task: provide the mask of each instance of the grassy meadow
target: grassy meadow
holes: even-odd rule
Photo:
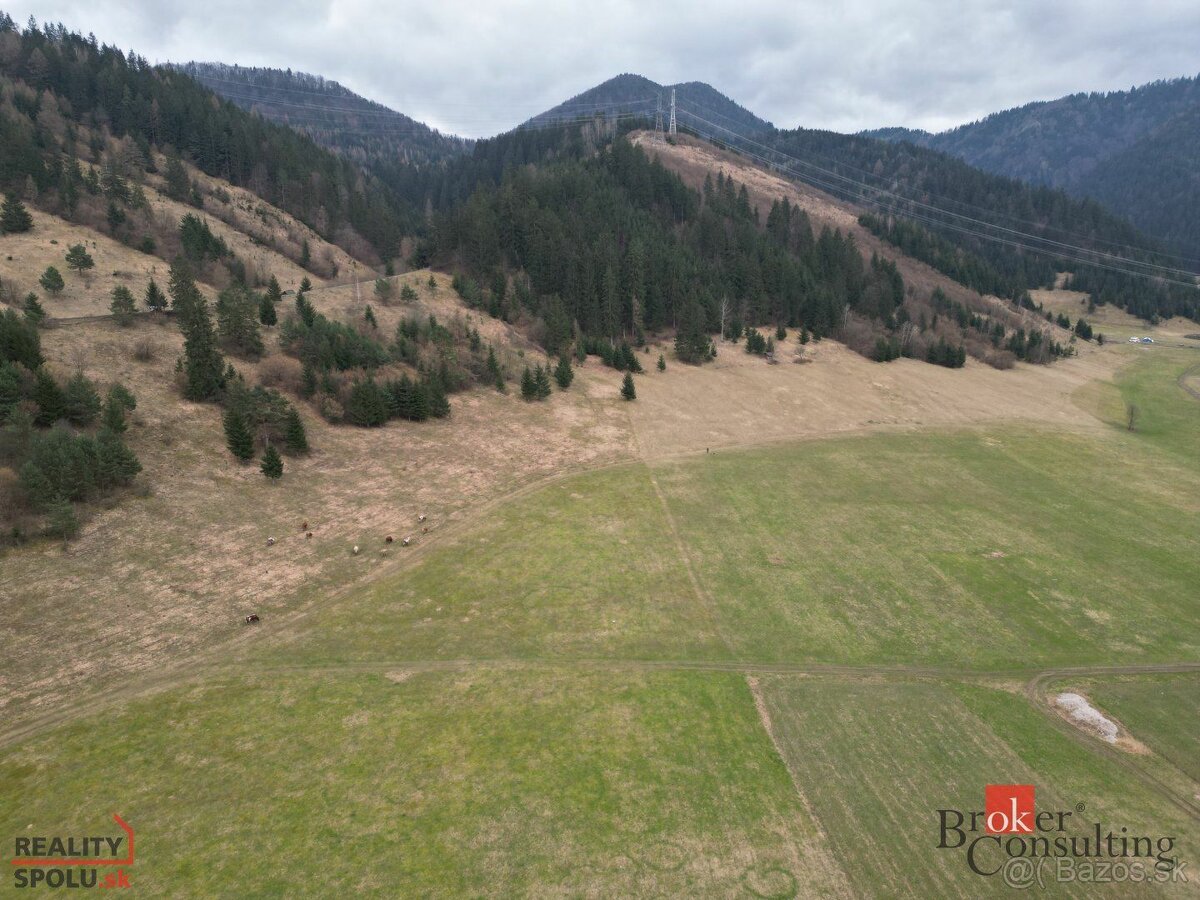
[[[269,628],[211,675],[59,727],[0,752],[0,825],[9,835],[104,832],[114,810],[139,831],[134,883],[144,896],[464,896],[970,897],[1004,892],[999,882],[969,874],[959,851],[937,850],[937,808],[981,809],[986,783],[1035,783],[1041,809],[1087,809],[1079,818],[1138,833],[1178,835],[1180,858],[1200,865],[1195,820],[1085,736],[1066,733],[1024,694],[1024,678],[1042,668],[1200,662],[1200,407],[1174,381],[1200,354],[1145,354],[1112,390],[1143,408],[1143,428],[1129,433],[1117,421],[1074,432],[1015,426],[848,437],[612,467],[555,482],[506,504],[365,589],[323,606],[274,639]],[[1080,677],[1076,683],[1199,789],[1196,676]],[[1175,888],[1110,886],[1111,895],[1195,895],[1197,882]],[[1092,895],[1092,885],[1052,885],[1050,896]]]

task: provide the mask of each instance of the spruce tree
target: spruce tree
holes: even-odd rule
[[[285,421],[285,449],[292,454],[306,454],[309,450],[306,433],[301,417],[295,407],[290,406]]]
[[[664,355],[660,353],[657,363],[657,367],[658,371],[662,372],[666,370],[666,365]]]
[[[378,328],[378,323],[371,306],[367,304],[364,315],[364,320],[371,328],[376,329]]]
[[[66,383],[63,388],[63,414],[68,421],[77,426],[87,426],[94,422],[101,410],[101,401],[94,384],[81,372],[76,372]]]
[[[129,407],[117,390],[119,386],[114,386],[109,392],[104,403],[101,420],[103,426],[113,432],[119,434],[125,432],[127,428],[126,415]]]
[[[310,363],[304,362],[302,369],[302,381],[300,395],[306,399],[310,398],[317,392],[317,376],[314,368]]]
[[[34,386],[31,399],[37,404],[38,412],[34,421],[39,426],[46,427],[64,417],[66,405],[64,394],[58,384],[45,368],[41,368],[36,373]]]
[[[181,258],[172,265],[169,289],[184,338],[184,363],[185,381],[184,394],[187,399],[197,401],[212,399],[218,395],[225,383],[225,362],[217,347],[217,339],[206,300],[195,286],[190,269]]]
[[[144,302],[147,308],[155,313],[166,309],[167,305],[167,298],[152,278],[147,285],[144,297]]]
[[[533,373],[527,365],[524,369],[521,380],[521,398],[529,402],[537,398],[537,385]]]
[[[50,265],[40,277],[39,282],[40,285],[49,295],[56,296],[63,291],[65,284],[60,272],[55,266]]]
[[[118,326],[127,327],[132,324],[136,313],[136,307],[133,295],[125,285],[118,285],[112,289],[111,297],[110,310]]]
[[[283,462],[279,453],[273,445],[268,445],[264,453],[260,468],[263,474],[268,478],[273,480],[277,480],[281,478],[283,473]]]
[[[494,347],[489,345],[487,362],[486,364],[489,375],[497,389],[503,393],[505,390],[505,383],[502,371],[495,354]]]
[[[264,294],[261,299],[259,305],[259,320],[262,325],[268,327],[276,325],[277,321],[277,315],[274,303],[271,300],[269,294]]]
[[[377,427],[385,424],[389,417],[390,412],[387,393],[371,378],[353,384],[348,397],[345,410],[346,421],[361,427]]]
[[[32,217],[22,202],[16,194],[9,192],[6,196],[0,209],[0,233],[13,234],[27,232],[33,228],[33,222]]]
[[[273,303],[279,303],[282,299],[282,291],[278,281],[275,275],[271,275],[267,285],[265,297]]]
[[[241,285],[235,285],[224,290],[219,294],[216,307],[218,323],[218,331],[222,344],[230,351],[247,357],[256,358],[262,355],[264,348],[258,325],[258,306],[246,288]]]
[[[98,487],[104,490],[129,484],[142,468],[135,455],[122,440],[119,434],[103,427],[97,436],[96,445],[96,482]]]
[[[552,392],[548,366],[544,368],[539,364],[535,368],[534,379],[537,399],[542,400],[549,398]]]
[[[38,300],[37,295],[31,292],[26,297],[23,304],[23,311],[26,318],[35,325],[40,325],[46,317],[46,312]]]
[[[624,400],[629,401],[636,399],[636,391],[632,374],[627,372],[624,378],[621,389],[621,396]]]
[[[574,372],[568,355],[563,355],[560,358],[555,370],[555,380],[561,390],[567,390],[573,381],[574,376]]]
[[[440,378],[427,379],[426,387],[429,406],[429,416],[435,418],[447,418],[450,414],[451,408]]]
[[[254,439],[249,427],[240,411],[235,408],[229,408],[224,417],[224,429],[228,448],[235,457],[242,461],[248,461],[254,457]]]
[[[70,247],[65,255],[66,265],[71,269],[81,274],[86,270],[93,268],[95,264],[93,259],[83,244],[75,244]]]
[[[298,290],[299,293],[305,293],[312,290],[312,284],[310,280],[307,276],[304,276]],[[305,244],[307,247],[307,242]]]

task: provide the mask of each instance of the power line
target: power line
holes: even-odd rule
[[[715,128],[734,134],[737,138],[788,160],[797,165],[812,169],[838,181],[842,181],[853,187],[892,198],[900,203],[911,204],[932,213],[948,216],[969,223],[1003,232],[1012,236],[1042,243],[1049,246],[1043,248],[1027,247],[1031,250],[1040,249],[1046,252],[1052,251],[1065,258],[1067,254],[1094,254],[1112,262],[1155,269],[1165,273],[1182,275],[1195,280],[1196,274],[1190,271],[1124,257],[1085,247],[1069,244],[940,208],[864,182],[789,155],[777,149],[753,140],[692,113],[690,116]],[[924,219],[932,224],[948,227],[950,224]],[[1185,282],[1174,282],[1196,287],[1195,281]],[[768,158],[763,160],[769,165],[778,165]],[[910,211],[905,210],[903,214],[908,216]],[[1152,273],[1140,273],[1148,276]]]
[[[967,210],[973,210],[1006,219],[1013,222],[1038,228],[1047,228],[1065,236],[1122,249],[1155,253],[1156,257],[1175,260],[1200,265],[1200,259],[1142,247],[1135,245],[1078,234],[1057,226],[1048,226],[1007,213],[924,190],[926,196],[944,201]],[[809,151],[811,156],[824,159],[834,165],[880,180],[885,179],[872,171],[855,166],[817,151]],[[781,155],[788,155],[771,146],[755,142],[738,131],[722,128],[740,139],[755,143],[759,146]],[[683,100],[684,106],[693,106],[733,124],[739,123],[709,108]],[[688,113],[704,120],[697,113]],[[846,136],[854,139],[858,136]],[[708,123],[718,127],[716,123]]]
[[[918,213],[905,211],[904,216],[926,224],[958,232],[1025,251],[1137,277],[1149,278],[1166,283],[1195,288],[1199,286],[1193,281],[1182,281],[1076,256],[1069,253],[1051,251],[1047,248],[1032,246],[999,236],[979,232],[967,227],[940,221]],[[840,192],[850,193],[845,185],[825,181],[810,173],[793,171],[789,172],[799,179],[836,195]],[[697,129],[701,136],[716,143],[723,143],[731,149],[773,168],[785,168],[776,161],[744,149],[735,147],[732,143]],[[856,197],[858,201],[872,204],[884,210],[889,209],[881,202],[868,197]],[[866,184],[861,187],[883,193],[890,193]],[[779,151],[772,151],[786,158],[802,162]],[[1136,261],[1119,259],[1123,262],[1140,264]],[[1096,252],[1081,248],[1085,252]],[[1037,240],[1036,236],[1027,236]]]

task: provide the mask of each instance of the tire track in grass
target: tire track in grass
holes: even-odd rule
[[[1025,687],[1025,694],[1029,702],[1044,715],[1057,730],[1075,742],[1113,762],[1142,781],[1146,786],[1169,802],[1193,820],[1200,821],[1200,802],[1179,791],[1139,764],[1127,753],[1116,749],[1065,721],[1054,709],[1050,701],[1047,688],[1049,682],[1079,677],[1084,674],[1076,669],[1050,669],[1040,672],[1028,681]],[[1120,667],[1100,667],[1093,674],[1164,674],[1200,671],[1200,664],[1145,666],[1138,673],[1122,673],[1114,670]]]

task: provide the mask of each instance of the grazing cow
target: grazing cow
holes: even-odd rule
[[[359,554],[360,550],[359,546],[354,544],[353,549],[353,554],[355,555]]]
[[[423,523],[427,520],[427,516],[425,515],[419,515],[418,519],[419,523]]]
[[[394,537],[391,535],[387,535],[385,538],[385,543],[388,544],[392,544],[394,541]]]
[[[257,614],[250,614],[245,617],[246,624],[258,623],[261,620]]]
[[[429,530],[428,526],[424,526],[422,532],[424,534],[428,534]]]
[[[309,531],[306,534],[306,539],[311,539],[313,536],[313,532]]]
[[[267,545],[269,546],[273,546],[276,542],[275,538],[271,537],[270,536],[267,540]]]
[[[402,546],[406,547],[410,545],[412,538],[410,537],[405,537],[402,541]]]
[[[306,521],[304,521],[301,526],[300,530],[305,531],[307,531],[309,527],[309,523]]]

